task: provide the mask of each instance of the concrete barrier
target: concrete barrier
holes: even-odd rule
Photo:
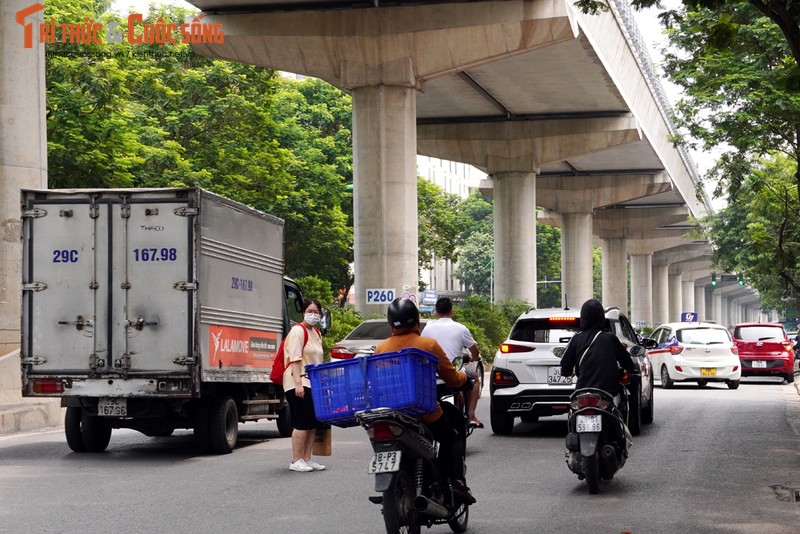
[[[60,399],[42,398],[23,398],[21,394],[21,378],[19,349],[0,357],[0,435],[31,431],[63,425],[63,410],[60,406]]]

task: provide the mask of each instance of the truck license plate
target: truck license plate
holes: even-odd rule
[[[593,432],[602,432],[602,420],[601,415],[578,415],[576,421],[576,430],[578,433]]]
[[[401,456],[401,451],[389,451],[385,452],[376,452],[369,466],[368,471],[371,474],[393,472],[399,471]]]
[[[98,416],[117,417],[123,417],[127,416],[127,399],[123,398],[116,398],[104,397],[99,399],[98,404]]]

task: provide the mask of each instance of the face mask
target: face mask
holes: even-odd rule
[[[320,322],[321,318],[320,314],[314,313],[306,313],[304,316],[304,320],[307,324],[311,325],[315,325]]]

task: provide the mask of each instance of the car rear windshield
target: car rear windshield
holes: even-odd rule
[[[391,337],[391,330],[387,321],[377,321],[375,322],[367,322],[363,323],[354,329],[346,338],[349,340],[368,340],[385,339]],[[427,322],[421,321],[420,326],[420,331],[424,330],[425,323]]]
[[[783,328],[776,326],[744,326],[735,328],[734,333],[734,338],[746,341],[785,341],[785,336]]]
[[[537,319],[525,319],[517,321],[512,330],[510,335],[510,339],[518,341],[544,343],[567,343],[571,339],[573,335],[579,331],[579,318],[561,318],[555,319],[539,318]]]
[[[714,344],[723,344],[732,342],[726,330],[718,328],[709,328],[699,327],[697,328],[684,328],[678,330],[676,336],[678,341],[682,343],[707,345]]]

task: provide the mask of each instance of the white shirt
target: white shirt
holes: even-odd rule
[[[451,361],[460,356],[464,348],[469,348],[477,344],[476,343],[467,327],[449,318],[440,318],[427,324],[422,332],[422,336],[431,338],[437,341]]]

